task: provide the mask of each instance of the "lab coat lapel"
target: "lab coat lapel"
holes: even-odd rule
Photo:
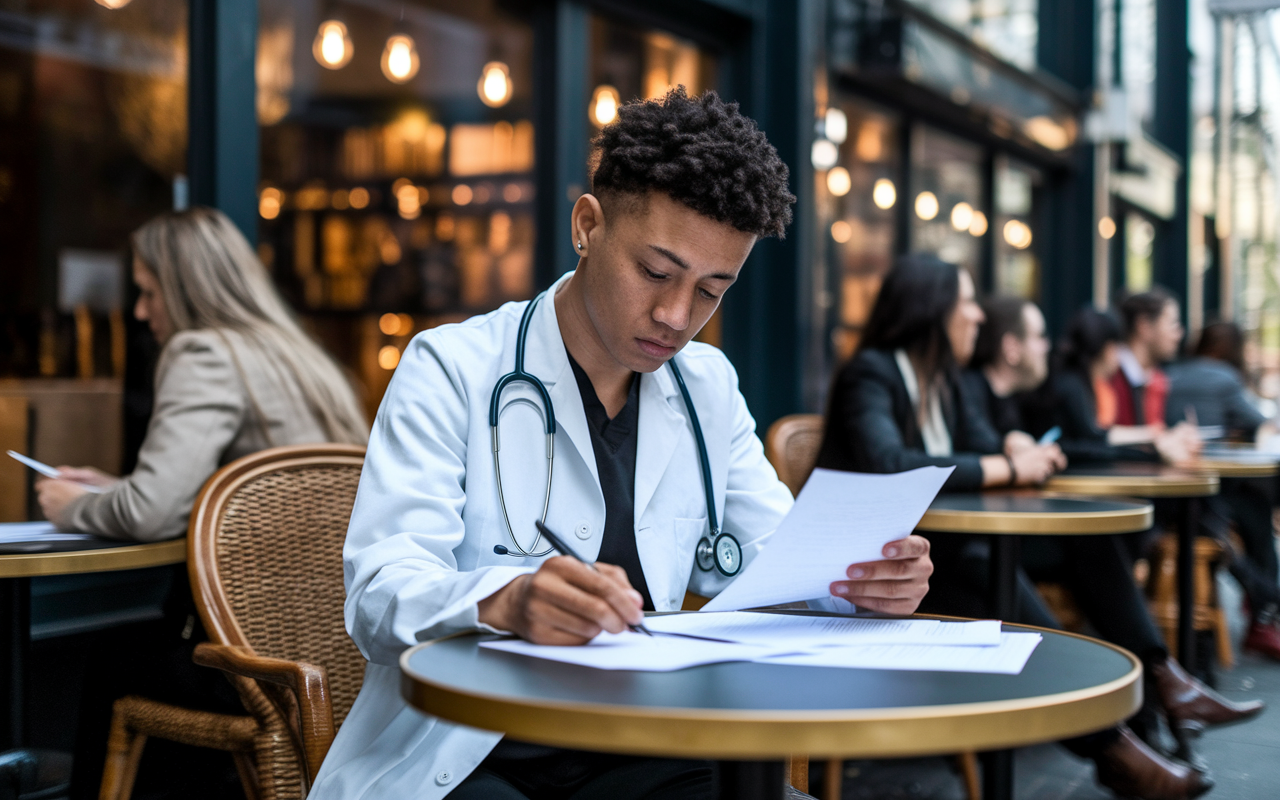
[[[530,326],[525,357],[525,370],[540,378],[548,390],[554,410],[558,429],[563,431],[599,486],[599,479],[595,457],[580,392],[570,366],[555,313],[554,295],[561,282],[569,277],[570,273],[550,288],[539,303]]]
[[[670,462],[681,436],[688,428],[687,419],[672,405],[679,395],[668,366],[663,365],[657,372],[641,375],[638,437],[635,476],[635,496],[634,517],[638,526]]]

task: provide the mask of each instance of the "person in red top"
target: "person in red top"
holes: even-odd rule
[[[1176,299],[1165,290],[1156,287],[1144,292],[1130,295],[1119,305],[1127,339],[1118,352],[1119,368],[1110,379],[1109,387],[1114,398],[1114,417],[1109,435],[1112,444],[1120,445],[1154,443],[1166,460],[1180,461],[1195,457],[1201,449],[1200,437],[1194,422],[1182,422],[1168,429],[1165,424],[1169,381],[1161,366],[1175,358],[1185,332]]]

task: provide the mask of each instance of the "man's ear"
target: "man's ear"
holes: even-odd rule
[[[590,193],[584,193],[577,199],[571,212],[572,244],[576,253],[582,258],[588,254],[593,236],[598,242],[598,237],[605,231],[605,218],[603,208],[598,198]]]

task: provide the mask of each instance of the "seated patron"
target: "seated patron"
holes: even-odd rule
[[[332,442],[364,444],[368,428],[356,396],[340,369],[297,324],[247,240],[223,213],[210,208],[198,208],[158,216],[133,233],[133,276],[140,292],[134,316],[147,323],[162,349],[156,371],[154,407],[135,471],[119,479],[93,469],[61,467],[65,478],[38,480],[37,492],[43,513],[60,527],[125,540],[156,541],[185,535],[194,501],[203,484],[221,465],[271,446]],[[229,683],[215,671],[193,665],[190,652],[205,636],[197,618],[184,567],[175,570],[162,621],[105,632],[81,698],[72,787],[73,798],[97,798],[113,701],[133,693],[183,707],[237,714],[245,713]],[[140,791],[150,784],[184,790],[184,797],[209,797],[238,789],[227,755],[178,747],[175,759],[143,760]],[[81,484],[103,487],[103,493],[89,493]]]
[[[958,370],[970,361],[984,313],[975,300],[969,273],[928,255],[900,258],[885,278],[857,353],[835,378],[828,409],[825,435],[817,463],[820,467],[887,473],[929,464],[957,467],[944,490],[975,490],[983,487],[1040,483],[1066,462],[1056,445],[1039,445],[1015,428],[1002,438],[987,419],[982,393],[996,390],[961,379]],[[1132,643],[1152,670],[1160,672],[1152,687],[1173,724],[1196,723],[1201,716],[1239,718],[1257,712],[1257,707],[1234,708],[1189,677],[1169,658],[1126,569],[1127,562],[1115,541],[1110,549],[1095,545],[1108,571],[1105,589],[1093,589],[1098,566],[1062,552],[1056,555],[1079,585],[1089,588],[1090,607],[1114,636]],[[1145,798],[1193,798],[1212,785],[1205,775],[1157,754],[1124,725],[1065,743],[1074,752],[1095,762],[1098,782],[1123,796]],[[926,612],[984,617],[991,569],[988,537],[940,533],[929,535],[936,572],[921,608]],[[997,370],[1000,393],[1009,394],[1045,371],[1043,364],[1021,362],[1044,357],[1044,345],[1026,347],[1027,331],[1034,333],[1036,317],[1019,306],[1016,312],[1001,316],[1010,333],[993,338],[1020,364],[1018,370]],[[1058,629],[1059,624],[1040,599],[1024,571],[1018,571],[1015,621]],[[1022,371],[1027,375],[1013,380],[1012,373]]]

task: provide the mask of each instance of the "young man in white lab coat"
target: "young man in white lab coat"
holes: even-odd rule
[[[644,608],[679,610],[686,590],[713,596],[731,579],[695,565],[695,546],[708,530],[708,513],[690,418],[667,362],[677,358],[705,434],[719,519],[741,544],[743,563],[758,553],[793,501],[765,458],[731,364],[718,349],[690,341],[715,311],[760,236],[781,236],[791,216],[786,167],[755,124],[712,93],[691,99],[680,88],[662,100],[627,105],[597,139],[593,190],[574,204],[570,244],[580,256],[578,269],[558,280],[531,314],[524,368],[546,385],[555,414],[555,463],[546,524],[599,567],[597,572],[566,556],[520,557],[547,549],[532,523],[541,515],[547,470],[541,399],[527,383],[509,384],[501,396],[501,489],[513,527],[508,531],[499,497],[488,413],[495,384],[516,364],[517,329],[527,303],[511,303],[488,315],[422,332],[407,348],[376,419],[344,552],[347,629],[370,662],[361,692],[334,742],[310,796],[315,799],[400,798],[688,798],[707,796],[715,784],[710,764],[593,754],[535,746],[429,717],[410,709],[399,695],[398,655],[417,642],[463,630],[509,631],[537,643],[577,644],[641,621]],[[932,568],[925,539],[913,536],[886,546],[883,561],[848,566],[849,580],[832,583],[831,594],[868,609],[909,614],[924,596]]]

